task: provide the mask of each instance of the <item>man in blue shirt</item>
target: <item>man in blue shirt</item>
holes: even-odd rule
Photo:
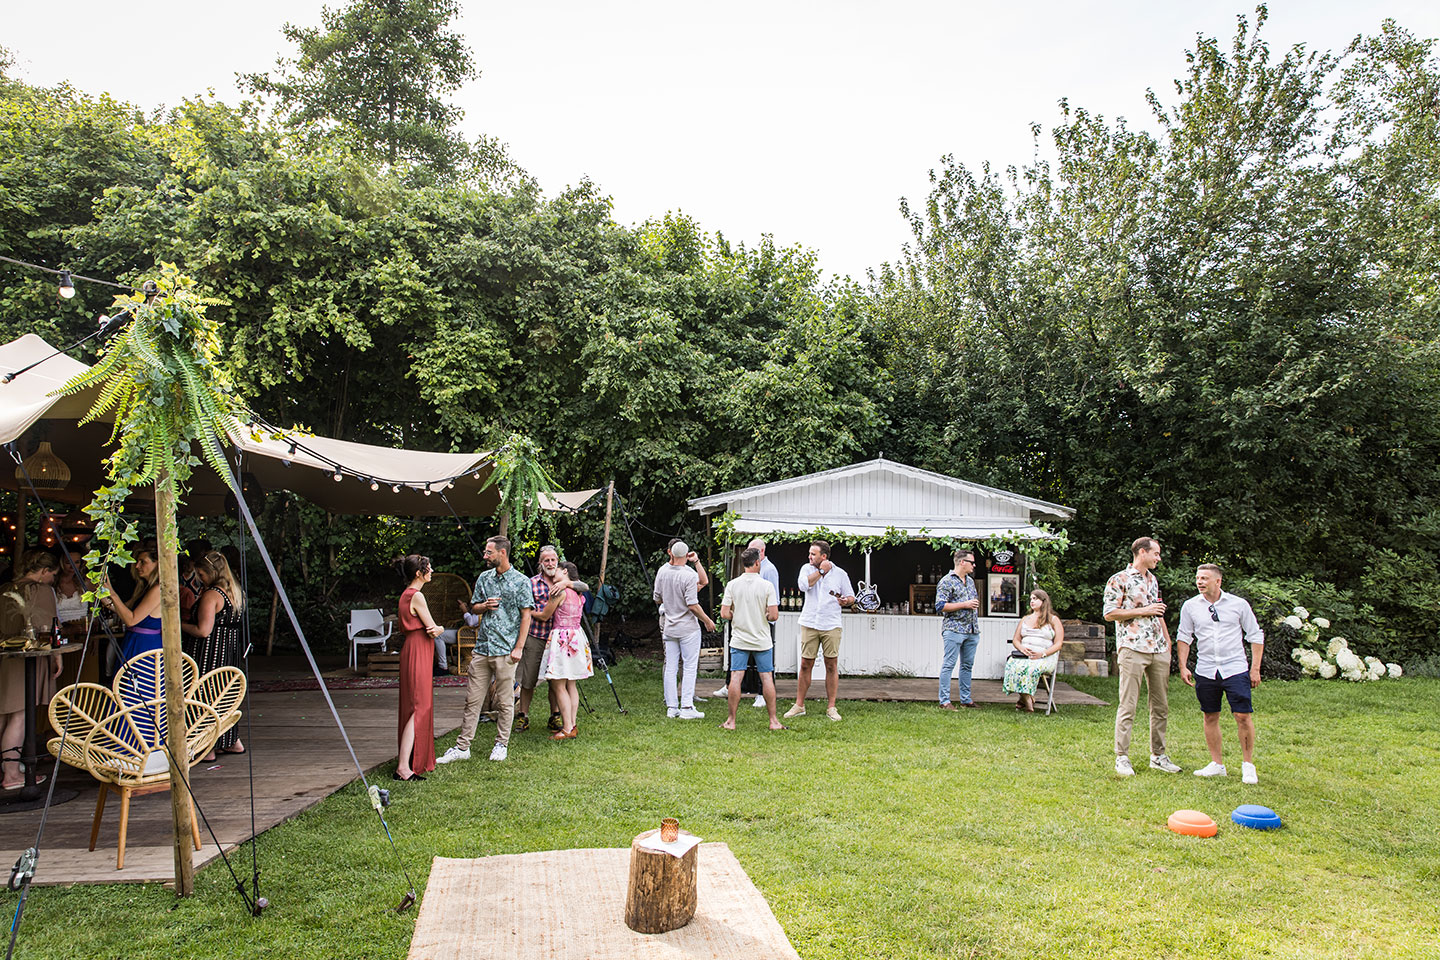
[[[974,709],[980,706],[973,701],[971,690],[973,666],[979,641],[978,620],[979,599],[972,575],[976,565],[973,550],[959,549],[953,555],[954,569],[939,582],[936,593],[937,610],[943,614],[942,626],[943,660],[939,680],[939,704],[944,709],[957,709],[951,701],[950,691],[953,671],[959,661],[958,692],[961,706]]]

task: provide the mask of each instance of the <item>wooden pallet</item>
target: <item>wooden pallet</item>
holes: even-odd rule
[[[366,662],[366,677],[399,677],[400,668],[400,653],[370,653]]]

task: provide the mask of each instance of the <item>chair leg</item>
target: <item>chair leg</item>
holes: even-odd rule
[[[131,793],[130,788],[120,787],[121,803],[117,863],[117,870],[123,869],[126,844]]]
[[[103,813],[110,785],[101,782],[92,828],[89,847],[89,851],[93,852],[96,847]]]
[[[1054,677],[1047,675],[1044,679],[1046,680],[1048,692],[1046,714],[1047,716],[1051,714],[1052,710],[1058,710],[1055,700]]]

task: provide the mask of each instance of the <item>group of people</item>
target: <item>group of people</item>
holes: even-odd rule
[[[467,693],[460,733],[455,744],[437,759],[434,746],[432,663],[446,632],[432,615],[422,589],[434,574],[429,558],[410,554],[399,563],[407,586],[400,598],[399,617],[404,636],[400,660],[399,762],[393,777],[403,781],[423,780],[436,765],[468,760],[489,700],[497,730],[489,757],[493,761],[506,761],[511,732],[527,730],[534,691],[540,679],[546,679],[551,701],[550,740],[560,741],[578,738],[578,681],[594,675],[590,644],[580,622],[587,588],[574,564],[560,559],[558,548],[547,544],[539,550],[539,573],[529,578],[512,564],[510,540],[496,535],[486,541],[483,557],[487,567],[476,580],[469,605],[461,611],[477,632],[467,665]],[[518,709],[513,691],[519,681]]]

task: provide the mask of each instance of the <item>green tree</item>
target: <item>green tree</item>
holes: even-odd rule
[[[276,74],[249,74],[240,78],[256,94],[272,97],[293,128],[302,129],[315,125],[336,124],[351,132],[364,154],[393,168],[402,163],[420,164],[440,173],[455,172],[469,151],[454,129],[464,113],[442,99],[478,74],[462,37],[446,28],[460,10],[458,0],[355,0],[343,7],[322,9],[322,28],[286,24],[282,34],[299,48],[295,57],[277,59]]]

